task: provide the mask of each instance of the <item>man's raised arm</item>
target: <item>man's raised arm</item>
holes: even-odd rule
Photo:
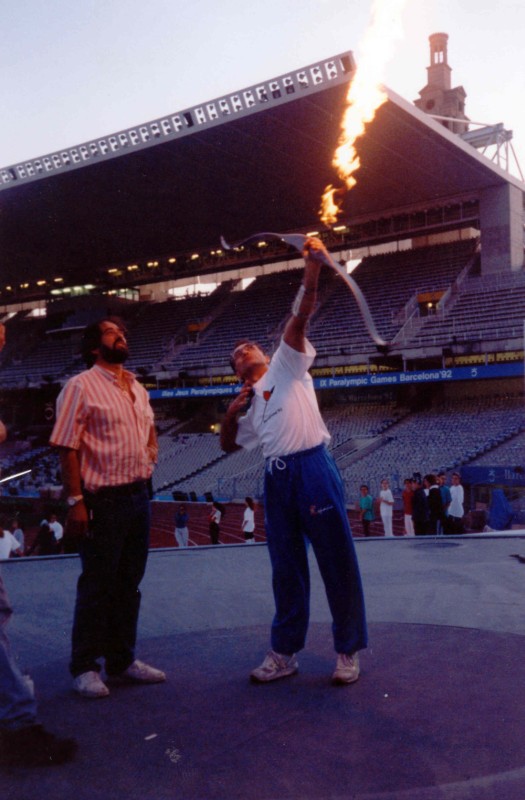
[[[292,313],[286,324],[283,336],[283,341],[293,349],[305,353],[305,334],[307,323],[315,308],[317,300],[317,290],[319,274],[322,263],[320,255],[327,253],[320,239],[310,238],[306,241],[303,253],[305,260],[305,268],[302,282],[292,307]]]

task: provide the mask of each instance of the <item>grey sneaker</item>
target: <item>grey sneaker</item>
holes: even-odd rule
[[[121,673],[113,677],[130,683],[153,684],[166,681],[166,674],[162,671],[136,659],[128,668]]]
[[[73,689],[82,696],[92,698],[101,698],[109,695],[109,689],[101,679],[99,673],[96,671],[88,671],[75,677],[73,681]]]
[[[298,671],[298,662],[295,653],[289,656],[277,653],[270,649],[261,665],[253,670],[250,674],[250,677],[253,682],[268,682],[294,674]]]
[[[339,654],[337,656],[336,668],[332,676],[332,683],[335,685],[339,685],[350,684],[358,680],[360,671],[359,664],[359,657],[358,653],[354,653],[353,655]]]

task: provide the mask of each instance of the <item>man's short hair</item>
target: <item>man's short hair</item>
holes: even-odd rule
[[[101,343],[102,337],[101,327],[103,322],[113,322],[126,336],[127,330],[123,322],[119,317],[113,316],[103,316],[98,321],[90,324],[85,328],[82,336],[80,353],[83,359],[88,368],[94,365],[96,361],[96,356],[93,351],[99,347]]]

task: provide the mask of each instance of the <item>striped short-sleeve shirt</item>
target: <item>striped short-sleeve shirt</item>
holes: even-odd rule
[[[124,370],[123,375],[129,386],[130,392],[121,389],[114,373],[96,365],[71,378],[64,387],[57,399],[56,420],[49,443],[56,446],[78,450],[81,475],[85,488],[89,491],[95,491],[101,487],[122,485],[150,477],[153,469],[153,454],[148,451],[148,442],[154,417],[147,392],[130,371]]]

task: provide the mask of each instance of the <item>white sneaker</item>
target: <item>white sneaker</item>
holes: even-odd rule
[[[166,681],[166,674],[162,671],[136,659],[128,668],[121,673],[113,677],[129,682],[147,684],[154,684]]]
[[[295,653],[289,656],[277,653],[270,649],[261,665],[253,670],[250,674],[251,680],[255,682],[267,682],[291,675],[298,671],[298,662]]]
[[[358,680],[360,671],[359,666],[359,656],[357,652],[352,655],[342,654],[338,654],[335,671],[332,676],[332,683],[335,685],[339,685],[350,684]]]
[[[88,671],[75,677],[73,681],[73,689],[82,696],[92,698],[100,698],[108,696],[110,693],[108,688],[101,679],[99,673],[96,671]]]

